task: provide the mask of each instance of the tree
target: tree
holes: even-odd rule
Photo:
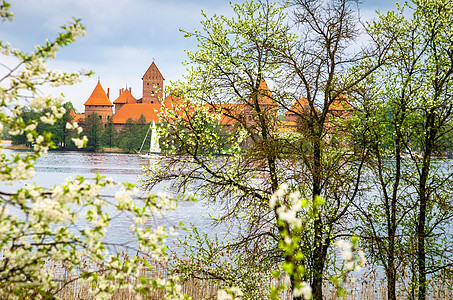
[[[310,280],[313,288],[314,299],[322,299],[322,285],[326,268],[328,250],[335,239],[347,232],[346,228],[338,227],[349,216],[350,208],[359,191],[365,149],[358,146],[352,156],[348,120],[349,103],[344,96],[376,71],[384,62],[385,55],[391,42],[379,44],[377,36],[369,32],[370,46],[358,51],[351,51],[360,32],[357,16],[350,1],[337,1],[325,2],[300,0],[293,1],[295,22],[302,38],[286,53],[282,54],[286,72],[280,83],[294,99],[292,103],[286,103],[285,108],[297,115],[304,125],[303,142],[297,141],[301,147],[297,153],[303,162],[299,168],[305,170],[299,176],[305,183],[304,196],[311,200],[316,210],[311,236],[306,242],[310,251],[308,255],[308,264],[311,268]],[[305,106],[298,102],[294,110],[291,106],[300,95],[305,96]],[[348,68],[360,63],[362,72],[347,71]],[[316,203],[320,196],[326,201],[318,205]],[[367,61],[368,57],[377,57],[373,62]],[[344,111],[338,115],[337,110]]]
[[[18,122],[22,122],[25,124],[31,124],[33,120],[39,119],[40,114],[36,111],[25,107],[22,111],[20,115],[20,120],[18,116],[17,120]],[[29,141],[25,133],[20,134],[12,135],[11,136],[12,144],[15,145],[25,145],[29,147],[33,147],[32,141]]]
[[[395,40],[394,46],[389,53],[393,61],[376,77],[374,82],[368,82],[373,87],[367,91],[381,90],[378,100],[370,98],[370,94],[365,92],[359,94],[363,101],[361,119],[366,121],[365,140],[369,142],[373,174],[379,187],[375,201],[371,201],[368,206],[370,213],[362,214],[370,243],[376,253],[375,257],[384,265],[389,289],[388,299],[396,299],[396,283],[403,259],[414,263],[408,266],[413,273],[412,289],[409,293],[410,298],[426,299],[428,292],[428,274],[434,274],[449,266],[448,257],[451,253],[451,236],[446,228],[452,219],[451,209],[452,201],[451,184],[452,170],[448,163],[442,163],[438,156],[451,146],[452,116],[452,100],[450,91],[453,81],[453,53],[450,21],[453,15],[453,6],[447,1],[414,1],[393,12],[381,16],[374,30],[381,32],[383,37]],[[394,158],[393,162],[385,158],[389,155]],[[410,18],[406,17],[407,12],[412,13]],[[400,249],[411,249],[409,253]],[[409,257],[400,257],[404,253]]]
[[[89,114],[86,118],[84,125],[84,130],[87,136],[88,140],[87,147],[90,149],[95,150],[99,148],[100,144],[101,137],[103,129],[103,125],[102,120],[101,120],[99,115],[95,113]]]
[[[60,148],[65,148],[69,145],[67,144],[71,139],[71,133],[68,129],[67,131],[66,125],[67,123],[71,123],[74,121],[74,117],[71,114],[71,110],[75,109],[74,108],[72,103],[70,102],[66,102],[62,105],[65,109],[65,112],[61,119],[57,120],[56,125],[59,129],[60,135],[58,135],[58,139],[55,139],[55,144]],[[55,132],[51,135],[55,136]]]
[[[150,256],[160,260],[166,260],[164,242],[167,235],[163,227],[154,230],[140,225],[155,212],[174,206],[173,200],[167,197],[144,196],[139,207],[135,206],[133,185],[126,183],[118,186],[114,201],[100,195],[102,188],[116,185],[113,181],[98,175],[91,181],[78,176],[50,189],[46,189],[35,184],[29,185],[12,192],[0,190],[0,250],[2,257],[0,264],[0,298],[35,298],[56,299],[61,285],[69,284],[68,280],[50,272],[46,267],[46,263],[61,264],[81,282],[90,282],[92,297],[102,299],[110,298],[115,290],[126,288],[133,297],[144,296],[157,289],[166,289],[166,298],[183,299],[173,279],[166,281],[150,276],[141,276],[141,270],[151,267]],[[0,41],[1,55],[12,56],[2,66],[0,80],[0,132],[7,127],[12,137],[24,134],[35,150],[25,155],[10,155],[0,152],[0,180],[3,185],[13,185],[20,180],[32,179],[34,175],[34,163],[39,157],[44,156],[52,143],[51,134],[40,135],[37,130],[38,123],[53,124],[67,112],[61,105],[61,99],[39,95],[39,88],[49,83],[56,86],[76,83],[84,73],[62,73],[48,69],[45,64],[47,60],[55,57],[56,51],[84,35],[85,31],[78,19],[65,26],[55,40],[46,42],[44,46],[38,46],[30,53],[11,48],[11,44]],[[102,239],[111,219],[104,209],[107,202],[121,212],[127,212],[133,220],[131,230],[137,241],[137,255],[124,260],[118,253],[109,251]],[[13,16],[6,1],[0,1],[0,17],[2,21],[11,21]],[[78,147],[83,147],[86,138],[79,139],[81,131],[77,124],[65,123],[67,130],[74,130],[79,133],[73,140]],[[43,111],[45,115],[35,115],[25,122],[22,116],[27,107],[32,111]]]
[[[149,123],[146,122],[146,116],[145,118],[144,114],[141,114],[139,118],[136,121],[136,125],[134,129],[134,133],[135,133],[137,140],[140,142],[139,146],[142,143],[145,137],[151,122]],[[139,149],[140,146],[136,147]]]
[[[365,73],[355,76],[344,71],[353,63],[373,54],[383,55],[387,47],[365,50],[354,56],[347,51],[358,34],[349,1],[333,1],[328,3],[316,1],[295,1],[293,8],[301,39],[291,34],[284,8],[262,1],[233,6],[235,18],[214,15],[210,19],[203,13],[202,30],[185,34],[196,37],[200,49],[195,53],[187,52],[192,69],[184,82],[174,88],[176,97],[180,97],[180,104],[164,113],[164,131],[161,138],[171,148],[185,154],[168,160],[163,168],[149,171],[147,183],[150,188],[162,181],[170,181],[178,191],[194,190],[213,203],[223,206],[224,211],[217,221],[228,221],[241,227],[235,240],[228,248],[237,251],[244,261],[239,269],[260,266],[263,273],[277,263],[284,263],[285,268],[301,268],[306,271],[290,278],[293,289],[298,289],[305,280],[312,284],[314,299],[322,299],[322,284],[326,270],[328,251],[338,236],[346,232],[339,226],[348,213],[349,206],[357,194],[361,167],[361,148],[355,155],[351,155],[344,119],[335,115],[333,108],[348,102],[341,97],[367,77],[381,65],[382,61],[362,66]],[[287,252],[278,247],[286,245],[283,236],[291,233],[290,222],[276,219],[280,204],[269,208],[270,198],[285,181],[289,186],[289,192],[298,192],[304,199],[310,199],[314,214],[297,243],[297,250]],[[283,136],[280,132],[281,123],[278,115],[280,110],[289,110],[299,97],[306,97],[309,110],[294,110],[298,117],[308,121],[304,135]],[[227,142],[206,124],[213,124],[226,127],[231,133]],[[212,155],[217,149],[226,156],[220,158]],[[210,155],[204,152],[216,147]],[[269,90],[266,82],[275,86]]]
[[[66,131],[66,123],[72,122],[73,118],[70,114],[71,109],[73,109],[72,103],[68,102],[62,105],[62,109],[66,112],[63,114],[61,119],[57,119],[57,121],[52,124],[43,122],[40,117],[47,118],[51,113],[50,109],[36,110],[25,107],[21,114],[22,121],[26,123],[31,122],[36,119],[39,119],[37,126],[37,132],[42,135],[45,134],[51,134],[52,143],[51,147],[55,147],[62,148],[66,147],[66,140],[70,138],[69,136],[69,132]],[[25,144],[26,146],[33,147],[32,143],[28,140],[26,135],[24,133],[13,136],[12,140],[13,144]]]
[[[146,125],[146,120],[145,115],[141,114],[140,118],[134,121],[131,117],[126,120],[126,123],[119,133],[119,142],[118,144],[120,148],[129,152],[134,152],[138,151],[145,137],[147,129],[150,127]]]
[[[111,148],[115,145],[116,147],[116,143],[118,132],[115,127],[113,122],[113,118],[110,118],[108,121],[104,130],[101,137],[101,141],[102,145],[107,146]]]

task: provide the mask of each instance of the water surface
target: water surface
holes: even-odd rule
[[[111,178],[116,182],[129,182],[139,185],[139,178],[143,170],[143,166],[150,167],[150,161],[142,158],[138,155],[117,153],[103,153],[72,151],[50,151],[46,156],[38,159],[35,165],[36,174],[34,178],[17,182],[12,186],[7,186],[0,182],[0,190],[7,192],[12,192],[27,185],[35,183],[46,188],[50,188],[56,185],[63,184],[67,178],[74,178],[79,175],[83,176],[87,179],[93,179],[96,173]],[[213,208],[209,208],[201,202],[180,202],[176,211],[166,213],[163,218],[155,217],[148,220],[146,225],[152,227],[163,225],[170,226],[177,225],[181,222],[186,224],[193,223],[203,232],[223,232],[217,228],[213,229],[210,219],[203,217],[217,213]],[[117,211],[111,206],[106,209],[112,218],[111,225],[106,234],[105,241],[110,244],[117,244],[135,247],[130,228],[132,221],[131,216]],[[111,190],[106,188],[101,191],[102,195],[113,196],[118,189]],[[6,155],[21,153],[25,155],[26,151],[4,149]],[[161,185],[152,190],[153,193],[166,192],[166,187]],[[121,247],[110,246],[115,251],[120,251]],[[78,224],[79,228],[84,228],[87,224]],[[175,238],[168,240],[171,247]],[[106,198],[110,201],[114,201],[111,196]]]

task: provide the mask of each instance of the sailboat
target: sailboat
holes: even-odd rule
[[[142,158],[156,158],[160,156],[161,152],[159,144],[159,140],[157,134],[156,126],[154,121],[153,121],[148,130],[140,148],[139,153]],[[144,154],[140,154],[144,144],[150,131],[151,130],[150,144],[150,148],[148,153]]]

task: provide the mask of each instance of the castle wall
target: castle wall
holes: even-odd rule
[[[85,115],[86,117],[93,113],[95,113],[99,115],[101,119],[104,124],[108,122],[108,120],[112,117],[113,113],[112,106],[100,105],[86,105],[85,108]]]

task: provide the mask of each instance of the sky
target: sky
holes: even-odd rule
[[[11,0],[11,11],[15,14],[13,23],[6,22],[0,23],[0,40],[10,42],[13,48],[29,51],[33,50],[35,45],[42,45],[46,39],[52,40],[61,31],[60,26],[64,25],[74,17],[79,18],[86,29],[86,35],[58,52],[56,59],[49,62],[50,68],[68,72],[83,70],[91,70],[95,72],[94,76],[82,78],[82,82],[72,86],[55,89],[51,92],[56,95],[63,93],[68,101],[71,101],[79,112],[84,112],[83,104],[88,98],[99,80],[106,91],[110,87],[110,99],[112,103],[119,95],[119,89],[131,86],[133,97],[142,98],[142,76],[154,60],[165,79],[164,84],[181,79],[186,67],[182,63],[186,58],[185,50],[196,51],[196,38],[185,38],[179,29],[190,31],[200,27],[201,9],[209,16],[214,14],[230,16],[232,12],[229,1],[217,0]],[[360,13],[366,18],[371,18],[376,10],[384,12],[395,7],[393,0],[383,0],[379,1],[363,0]],[[0,55],[0,63],[4,62],[6,58]],[[238,0],[232,3],[243,2]]]

